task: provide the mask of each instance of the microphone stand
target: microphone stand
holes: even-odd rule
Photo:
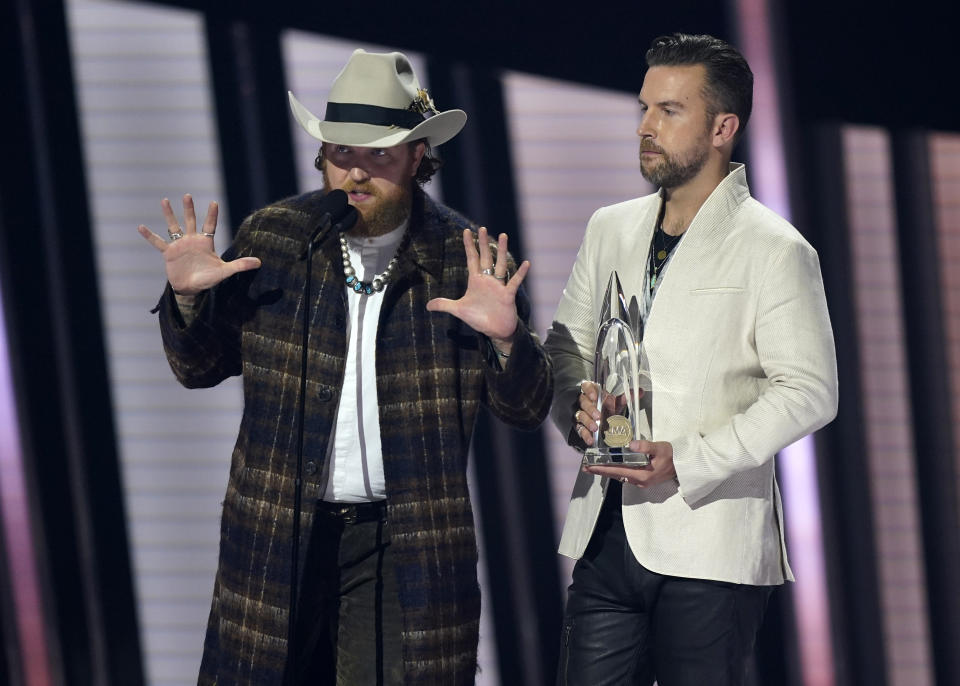
[[[288,666],[288,675],[286,680],[289,686],[295,686],[297,677],[296,626],[298,599],[300,532],[300,522],[302,506],[302,481],[306,390],[308,359],[308,346],[310,326],[312,266],[314,246],[324,240],[333,220],[329,213],[325,213],[316,229],[309,238],[307,246],[300,259],[306,259],[306,268],[303,292],[302,348],[300,381],[297,420],[296,474],[295,478],[290,583],[290,603],[288,615]],[[347,205],[346,212],[332,228],[337,231],[349,229],[356,220],[356,209]]]

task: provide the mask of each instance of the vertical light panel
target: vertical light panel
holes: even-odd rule
[[[394,48],[342,40],[320,35],[290,30],[284,33],[282,44],[288,87],[308,110],[322,119],[331,85],[356,48],[361,48],[369,52],[391,52],[399,49]],[[488,586],[480,511],[482,501],[476,493],[474,472],[475,458],[471,452],[470,461],[469,483],[480,556],[478,570],[482,605],[478,654],[479,671],[476,682],[478,686],[491,686],[500,683],[493,620],[486,590]],[[302,193],[322,187],[321,175],[314,165],[320,141],[311,136],[294,120],[291,125],[299,188]],[[409,59],[422,87],[429,89],[426,61],[422,55],[405,50],[401,50]],[[442,202],[441,171],[434,176],[424,189],[432,198]],[[458,107],[457,103],[439,102],[437,108],[444,110]]]
[[[217,560],[220,511],[242,404],[240,385],[235,379],[208,390],[187,390],[177,385],[163,354],[156,316],[149,311],[160,297],[165,281],[162,257],[137,234],[136,225],[144,223],[163,236],[167,229],[158,203],[167,195],[179,209],[182,193],[191,192],[202,215],[210,199],[223,200],[213,105],[211,99],[201,15],[145,3],[69,0],[67,9],[79,101],[108,364],[118,439],[141,635],[148,683],[154,686],[179,686],[196,681]],[[230,222],[221,212],[221,228]]]
[[[941,314],[944,320],[947,371],[953,404],[952,411],[953,453],[957,461],[955,471],[960,479],[960,135],[940,133],[929,136],[929,143],[933,190],[935,229],[937,238],[941,294],[943,306]],[[957,521],[956,535],[960,536],[960,521]],[[956,491],[960,494],[960,480]]]
[[[877,657],[886,661],[889,686],[926,686],[933,683],[924,578],[924,565],[918,509],[910,393],[905,349],[901,279],[898,260],[889,135],[879,128],[845,126],[842,135],[855,304],[864,422],[865,450],[869,471],[865,484],[853,484],[849,487],[869,487],[873,509],[884,644]]]
[[[812,437],[808,435],[781,451],[777,463],[782,480],[785,525],[791,563],[797,581],[792,593],[802,682],[806,686],[832,686],[835,682],[834,666],[819,498],[815,449]],[[791,218],[788,181],[774,44],[768,0],[736,0],[736,8],[739,43],[754,74],[754,97],[752,115],[746,131],[750,142],[749,176],[752,193],[758,200],[787,219]]]
[[[636,131],[639,113],[636,94],[627,94],[516,73],[506,73],[503,80],[520,216],[524,229],[525,257],[532,262],[528,285],[532,301],[534,326],[541,337],[545,336],[570,273],[588,221],[596,209],[654,191],[640,175]],[[549,420],[544,429],[551,494],[558,533],[562,527],[581,456],[566,444],[565,439]],[[558,556],[564,592],[569,584],[573,561]],[[642,75],[637,73],[637,93]]]

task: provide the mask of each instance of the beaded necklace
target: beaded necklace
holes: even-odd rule
[[[397,265],[397,256],[400,248],[390,261],[385,270],[368,281],[363,281],[357,278],[355,269],[350,259],[348,245],[345,237],[342,232],[339,237],[345,280],[347,286],[359,294],[371,295],[376,292],[383,291]]]

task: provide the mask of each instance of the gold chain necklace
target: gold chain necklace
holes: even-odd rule
[[[672,236],[668,235],[662,230],[662,217],[658,222],[651,244],[650,255],[650,292],[653,293],[659,278],[660,272],[665,264],[670,254],[679,242],[683,235]]]

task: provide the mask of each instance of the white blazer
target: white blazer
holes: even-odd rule
[[[736,164],[699,210],[671,258],[648,316],[643,338],[653,384],[651,424],[646,435],[672,444],[679,487],[672,481],[647,489],[623,486],[623,515],[627,539],[637,560],[649,570],[668,575],[759,585],[779,584],[793,577],[784,547],[782,510],[772,459],[778,451],[834,419],[838,396],[835,351],[817,254],[792,225],[750,197],[744,166]],[[554,421],[565,436],[570,436],[580,380],[590,378],[600,306],[611,271],[617,269],[626,295],[641,297],[649,247],[661,201],[658,193],[600,209],[592,216],[545,344],[555,363]],[[608,479],[580,472],[574,488],[559,549],[562,554],[579,559],[591,538]],[[579,461],[571,453],[571,469],[579,469]]]

